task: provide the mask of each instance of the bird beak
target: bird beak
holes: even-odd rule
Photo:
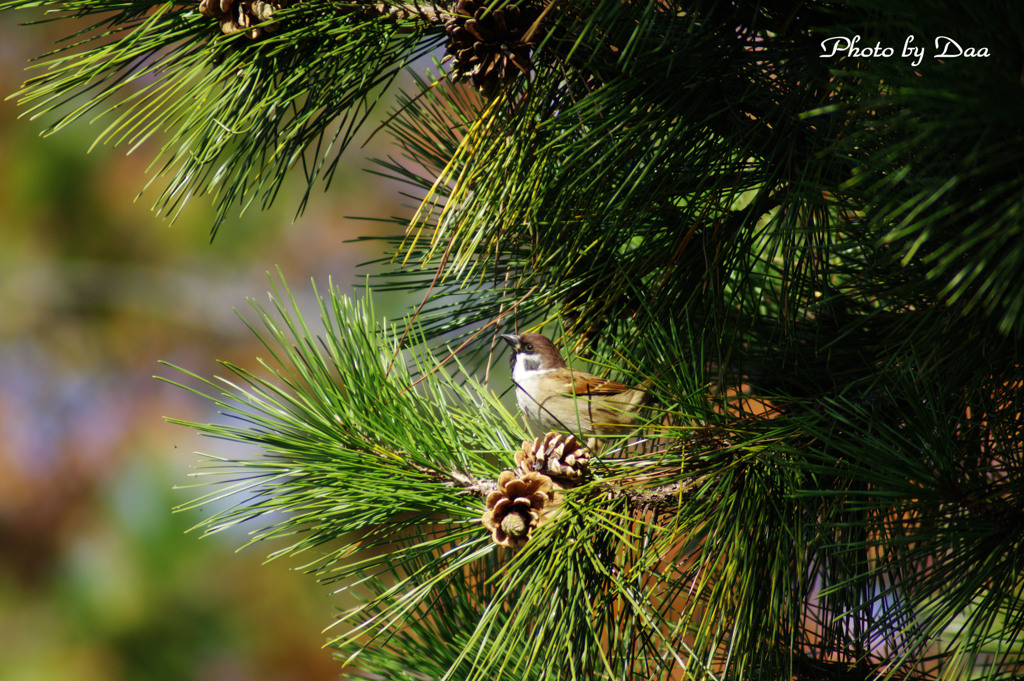
[[[519,345],[519,336],[512,334],[502,334],[501,337],[503,339],[507,342],[514,351],[518,349]]]

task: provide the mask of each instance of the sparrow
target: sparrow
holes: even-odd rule
[[[637,411],[650,398],[645,389],[634,388],[584,372],[570,369],[551,340],[541,334],[528,333],[520,335],[505,334],[501,336],[511,347],[510,368],[518,405],[531,431],[538,435],[555,430],[587,437],[626,433],[637,423]]]

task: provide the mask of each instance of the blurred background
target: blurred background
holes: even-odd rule
[[[382,255],[373,245],[344,243],[349,239],[395,228],[341,216],[385,217],[404,213],[396,187],[362,170],[388,139],[380,134],[365,150],[354,149],[327,193],[316,193],[304,215],[292,224],[300,187],[294,185],[278,198],[276,209],[229,222],[210,243],[213,212],[204,198],[195,199],[173,225],[149,211],[158,192],[143,193],[153,146],[125,155],[125,149],[89,146],[102,126],[77,125],[54,136],[41,139],[42,123],[21,118],[13,100],[0,101],[0,502],[0,679],[7,681],[189,681],[310,681],[339,678],[340,665],[322,645],[338,604],[328,591],[285,560],[263,563],[274,546],[262,545],[236,551],[248,538],[243,532],[200,539],[198,531],[188,532],[203,516],[171,510],[204,492],[187,488],[198,451],[226,454],[225,446],[164,422],[165,415],[204,422],[219,418],[202,399],[153,378],[175,374],[158,363],[162,359],[209,377],[217,373],[216,358],[252,367],[260,349],[233,310],[248,313],[247,297],[265,302],[269,273],[279,266],[296,295],[309,295],[311,276],[325,290],[328,275],[348,290],[367,274],[355,265]],[[70,30],[67,22],[22,27],[33,16],[0,13],[0,94],[11,96],[27,76],[24,67]],[[405,311],[385,303],[378,310],[390,318]]]

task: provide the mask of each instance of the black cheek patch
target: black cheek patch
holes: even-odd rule
[[[534,355],[529,357],[524,357],[523,362],[524,368],[528,371],[534,371],[539,369],[541,365],[540,359]]]

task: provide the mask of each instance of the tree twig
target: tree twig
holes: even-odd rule
[[[650,482],[650,475],[637,475],[598,486],[601,492],[610,500],[626,498],[633,507],[654,510],[668,509],[693,496],[708,476],[704,475],[687,480],[654,487],[631,486],[630,483]],[[485,497],[498,488],[495,480],[483,479],[458,471],[441,471],[415,464],[416,469],[443,483],[446,487],[461,489],[470,494],[481,497]]]

